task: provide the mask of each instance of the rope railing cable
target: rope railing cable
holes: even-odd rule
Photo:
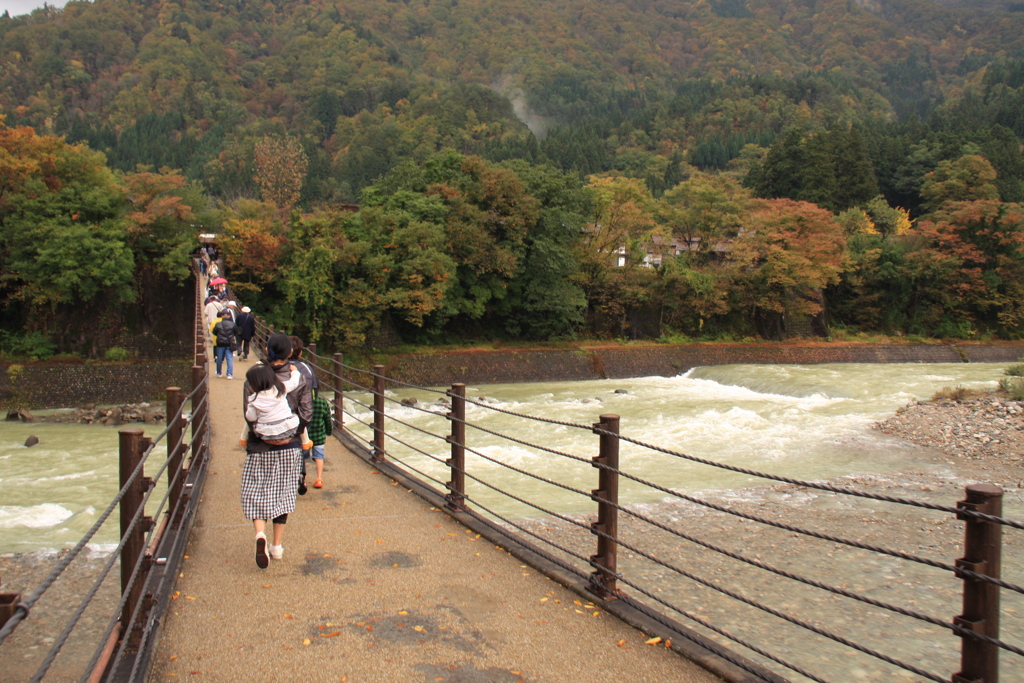
[[[362,402],[357,399],[351,398],[347,398],[345,403],[354,403],[366,409],[371,412],[373,411],[374,407],[368,404]],[[346,413],[348,412],[346,409]]]
[[[465,470],[454,468],[465,476],[500,494],[517,501],[527,506],[563,521],[574,526],[585,529],[590,530],[590,526],[562,514],[553,511],[501,489],[478,477]],[[576,556],[580,559],[587,561],[589,560],[580,556]],[[591,494],[584,494],[589,498]]]
[[[1024,588],[1006,581],[974,572],[968,569],[898,551],[809,530],[730,509],[730,508],[681,493],[600,463],[595,462],[593,466],[617,472],[621,476],[680,499],[734,516],[803,535],[885,555],[952,572],[959,577],[966,577],[993,584],[1024,595]]]
[[[411,424],[391,415],[384,415],[387,419],[402,425],[422,434],[447,442],[447,437],[442,435],[436,434],[427,430]],[[389,432],[389,437],[394,438],[393,434]]]
[[[410,465],[396,456],[392,453],[388,451],[383,452],[389,457],[389,463],[406,469],[416,473],[425,478],[443,487],[446,487],[446,483]]]
[[[641,587],[615,572],[609,572],[618,582],[630,587],[665,607],[706,628],[760,655],[808,678],[817,683],[829,683],[829,682],[756,646],[742,638],[714,625],[702,618],[692,614]],[[702,641],[689,635],[684,631],[680,631],[660,613],[627,596],[619,596],[632,607],[691,641],[714,652],[717,656],[735,665],[762,680],[769,681],[761,672],[745,663],[714,642]]]
[[[786,578],[835,594],[855,600],[911,618],[953,631],[957,635],[972,637],[1000,647],[1010,652],[1024,656],[1024,650],[986,635],[974,632],[942,619],[880,601],[779,569],[759,560],[748,558],[679,531],[628,508],[601,497],[595,494],[594,498],[599,502],[608,504],[625,513],[674,535],[723,555]]]
[[[446,413],[442,413],[424,408],[422,408],[417,405],[404,404],[401,399],[394,398],[383,394],[382,398],[386,401],[412,410],[431,415],[446,417]]]
[[[498,519],[521,532],[557,549],[562,552],[583,562],[588,563],[587,558],[519,525],[481,504],[478,500],[465,495],[465,500]],[[545,558],[555,564],[581,578],[588,579],[588,573],[551,555],[544,553]]]
[[[149,455],[161,438],[167,434],[168,428],[158,437],[152,443],[148,449],[144,452],[139,464],[129,477],[126,483],[115,497],[108,508],[98,519],[94,525],[64,559],[65,561],[58,565],[51,574],[30,597],[24,604],[24,612],[18,611],[12,616],[12,620],[17,618],[7,633],[1,634],[0,643],[12,632],[17,625],[27,615],[30,608],[56,580],[81,551],[88,542],[104,523],[112,512],[128,489],[143,470],[144,466]],[[184,400],[175,415],[168,420],[169,425],[175,420],[180,420],[184,411]],[[66,639],[67,635],[62,639],[55,640],[54,647],[58,650],[53,654],[54,658]],[[119,545],[115,552],[111,554],[112,561],[117,559],[120,552],[121,546]],[[187,398],[191,399],[202,385],[197,385],[190,393]],[[76,612],[77,616],[73,615],[74,620],[71,625],[72,630],[82,614]],[[167,466],[165,462],[153,480],[158,479]],[[44,658],[44,664],[48,667],[52,661],[52,657],[48,663]],[[83,603],[82,610],[83,612],[89,601]],[[109,572],[109,568],[107,568],[103,576]],[[192,415],[187,420],[192,422]],[[136,518],[140,514],[137,511]],[[140,510],[144,509],[140,506]],[[95,591],[91,593],[94,595]],[[180,440],[178,446],[180,446]]]
[[[38,600],[60,576],[102,526],[141,473],[145,464],[149,449],[107,508],[71,551],[61,560],[51,573],[33,592],[27,599],[17,605],[14,612],[0,631],[0,645],[12,633],[17,626],[28,614],[31,608]]]
[[[113,665],[107,677],[108,681],[113,680],[123,660],[124,653],[128,646],[130,639],[125,636],[112,659]],[[143,563],[137,560],[132,574],[122,597],[122,602],[127,598],[136,580]],[[135,609],[129,622],[125,627],[124,633],[128,634],[133,630],[142,610]],[[151,542],[154,529],[150,533],[142,547],[143,555]],[[144,509],[153,488],[140,506],[140,509]],[[118,615],[123,607],[121,604],[114,616]],[[161,506],[168,499],[166,494]]]
[[[365,438],[354,432],[347,432],[353,436],[359,441],[364,444],[372,450],[373,446],[373,441]]]
[[[119,558],[124,545],[145,513],[145,508],[156,489],[155,485],[170,464],[170,460],[165,460],[153,477],[154,485],[149,488],[135,512],[127,530],[122,536],[120,541],[103,571],[72,616],[44,659],[32,680],[36,681],[41,680],[60,651],[93,597],[105,579],[115,560]],[[134,558],[135,568],[127,586],[123,593],[127,596],[133,586],[141,564],[141,560],[147,549],[152,537],[156,532],[156,527],[150,531],[145,543],[141,548],[139,557]],[[171,488],[181,474],[180,469],[167,485],[164,496],[155,512],[155,516],[159,516],[170,496]],[[153,450],[155,443],[147,449],[147,454]],[[181,410],[177,414],[174,419],[180,419]]]
[[[583,491],[562,483],[541,476],[520,468],[518,468],[486,455],[468,446],[453,441],[452,443],[463,447],[466,451],[507,469],[524,475],[536,480],[588,498],[592,498],[591,493]],[[507,492],[500,491],[510,496]]]
[[[534,448],[569,459],[587,464],[593,463],[591,459],[586,458],[536,444],[473,424],[465,420],[460,420],[450,415],[447,418],[455,422],[460,422],[471,428],[526,446]]]
[[[373,429],[373,425],[364,421],[352,414],[345,410],[346,415],[356,422],[368,428]],[[359,435],[357,433],[350,430],[347,430],[348,433]]]
[[[941,683],[946,683],[946,679],[939,678],[928,672],[885,655],[824,629],[763,604],[756,600],[749,598],[660,559],[619,538],[615,538],[595,527],[593,531],[596,535],[615,541],[619,546],[625,548],[644,558],[710,589],[816,634],[896,666]]]
[[[391,436],[392,441],[396,442],[425,457],[442,465],[447,465],[446,461],[415,446],[404,441],[397,437]],[[394,454],[389,451],[385,451],[389,456],[397,458]]]
[[[910,499],[866,492],[853,489],[786,477],[752,470],[686,454],[631,438],[627,436],[606,431],[598,427],[593,427],[593,433],[617,437],[622,441],[686,460],[726,470],[804,487],[868,499],[972,517],[1024,530],[1024,523],[1000,517],[954,507]]]
[[[474,400],[469,398],[463,398],[466,402],[477,406],[497,412],[514,416],[534,421],[587,430],[589,431],[593,429],[592,425],[586,425],[564,421],[561,421],[548,418],[542,418],[512,411],[496,407],[492,405]],[[452,396],[450,391],[445,395]]]
[[[405,382],[391,377],[386,378],[389,383],[399,385],[403,387],[414,389],[444,396],[449,395],[449,390],[441,390],[429,388]]]

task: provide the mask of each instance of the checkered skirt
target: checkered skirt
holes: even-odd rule
[[[247,452],[242,474],[241,487],[242,512],[247,519],[270,519],[294,511],[302,462],[301,450],[296,447],[262,452]]]

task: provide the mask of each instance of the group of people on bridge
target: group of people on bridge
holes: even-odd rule
[[[281,559],[284,553],[283,536],[288,515],[294,511],[297,497],[306,493],[306,460],[312,459],[317,470],[313,488],[322,489],[325,443],[334,430],[330,404],[319,393],[319,381],[312,367],[300,358],[305,346],[300,338],[275,332],[268,338],[264,352],[265,360],[249,368],[242,388],[245,422],[239,441],[246,452],[241,484],[241,505],[244,516],[252,521],[255,532],[255,560],[261,569],[269,566],[270,559]],[[255,318],[247,305],[239,309],[236,302],[227,300],[226,280],[221,291],[211,284],[204,310],[213,338],[217,377],[233,378],[233,357],[236,353],[241,361],[247,361],[255,334]],[[271,537],[266,536],[268,521],[271,525]],[[226,360],[226,375],[222,373],[222,362]]]

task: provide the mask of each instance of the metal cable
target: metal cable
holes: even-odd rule
[[[387,462],[412,471],[441,486],[447,488],[447,484],[430,475],[423,472],[396,457],[388,451],[384,451],[383,455],[388,457]]]
[[[447,442],[447,437],[433,433],[429,431],[406,422],[396,417],[384,414],[386,418],[392,421],[407,427],[413,430],[435,438]]]
[[[368,428],[374,429],[373,425],[364,421],[353,415],[347,411],[344,412],[348,415],[351,419]],[[357,433],[350,430],[346,430],[350,433]]]
[[[551,546],[568,555],[586,563],[588,559],[558,544],[511,521],[483,505],[478,501],[466,495],[465,499],[494,517],[528,535],[546,544]],[[547,560],[583,579],[588,579],[590,575],[576,567],[538,549]]]
[[[966,577],[1000,586],[1024,595],[1024,587],[953,565],[877,546],[817,532],[770,520],[758,516],[740,512],[681,493],[600,463],[594,462],[594,466],[616,472],[621,476],[683,500],[728,514],[792,532],[889,556],[953,572],[958,577]]]
[[[400,385],[404,387],[410,388],[441,395],[448,395],[449,391],[428,388],[413,384],[407,383],[391,377],[386,377],[387,381],[391,383]]]
[[[494,491],[534,509],[578,527],[590,530],[590,526],[569,517],[553,511],[531,502],[498,488],[484,480],[477,477],[467,471],[453,468],[469,478]],[[587,562],[587,558],[580,558]]]
[[[30,609],[35,603],[66,569],[105,522],[112,512],[143,470],[144,465],[148,456],[149,449],[143,456],[139,463],[108,507],[100,516],[97,521],[69,553],[62,559],[51,573],[35,590],[26,600],[17,605],[14,612],[0,631],[0,645],[12,633],[17,626],[28,614]]]
[[[495,406],[473,400],[474,399],[459,397],[468,403],[484,408],[498,412],[534,421],[588,430],[594,429],[591,425],[585,425],[564,421],[555,420],[547,418],[542,418],[495,407]],[[449,391],[445,394],[448,396],[455,396]]]
[[[616,573],[610,572],[617,580],[664,606],[718,634],[743,646],[750,650],[767,658],[818,683],[830,683],[808,672],[801,668],[777,657],[745,640],[713,625],[709,622],[674,605],[633,583]],[[649,608],[644,604],[621,594],[620,598],[649,617],[678,633],[692,642],[710,650],[723,659],[754,675],[761,680],[772,682],[756,669],[748,665],[712,641],[704,642],[689,635],[684,631],[680,631],[660,613]]]
[[[42,679],[60,651],[74,628],[113,566],[113,560],[119,558],[122,550],[138,523],[145,515],[145,509],[153,492],[156,488],[155,484],[167,469],[170,461],[166,459],[153,478],[153,482],[140,503],[128,527],[100,576],[90,589],[53,645],[32,679],[33,683]],[[155,525],[141,548],[141,554],[134,560],[135,568],[126,588],[123,592],[125,599],[133,586],[142,563],[141,559],[145,555],[151,539],[156,529]],[[167,490],[154,515],[159,516],[169,496],[172,482],[168,482]],[[146,450],[150,453],[155,443]],[[180,470],[174,478],[175,482],[180,474]]]
[[[854,489],[790,478],[751,470],[685,454],[605,430],[596,426],[591,429],[596,434],[612,436],[629,443],[679,458],[726,470],[799,486],[809,488],[885,502],[973,517],[1018,529],[1024,530],[1024,523],[983,513],[910,499],[860,491]]]
[[[452,441],[451,443],[463,447],[466,451],[500,466],[547,484],[552,485],[577,494],[587,498],[593,498],[590,493],[569,486],[516,467],[503,462],[486,455],[468,446]]]
[[[446,461],[438,457],[420,449],[396,437],[392,436],[391,439],[415,452],[420,454],[442,465],[449,465]],[[384,452],[388,454],[388,451]]]
[[[583,463],[592,464],[593,460],[536,444],[500,433],[471,423],[465,420],[459,420],[449,414],[448,419],[454,422],[460,422],[469,427],[504,439],[543,451]]]
[[[798,582],[918,620],[952,631],[955,635],[972,637],[1000,647],[1016,654],[1024,656],[1024,650],[989,636],[972,631],[944,620],[867,597],[782,570],[757,560],[745,557],[691,536],[627,508],[594,494],[594,500],[610,505],[623,512],[674,535],[723,555]]]
[[[940,683],[946,683],[946,679],[936,677],[932,674],[873,650],[800,619],[793,617],[750,598],[746,597],[669,563],[663,561],[632,545],[615,538],[595,527],[592,532],[597,535],[614,541],[638,555],[647,559],[695,582],[750,606],[821,636],[889,663]]]

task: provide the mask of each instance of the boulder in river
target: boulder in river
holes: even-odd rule
[[[26,440],[25,447],[31,447],[39,443],[38,437],[34,435],[30,435]]]

